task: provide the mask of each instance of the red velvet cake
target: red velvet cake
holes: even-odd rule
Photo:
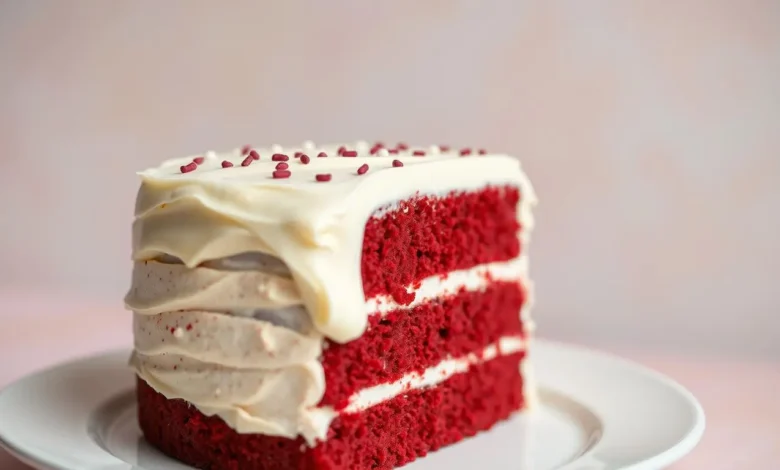
[[[134,313],[135,350],[131,362],[138,375],[138,418],[146,440],[171,457],[201,469],[282,470],[391,469],[487,429],[526,407],[533,392],[523,372],[531,327],[527,251],[535,195],[516,158],[436,146],[427,148],[357,144],[318,147],[309,142],[297,148],[248,148],[173,160],[142,173],[133,232],[134,281],[125,302]]]

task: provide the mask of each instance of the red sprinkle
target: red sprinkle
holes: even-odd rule
[[[191,323],[189,323],[188,325],[187,323],[186,329],[187,331],[191,331],[193,327]]]
[[[388,150],[389,154],[397,154],[399,153],[398,149],[390,149]]]
[[[260,158],[260,157],[259,153],[255,150],[252,150],[248,152],[248,155],[252,157],[255,160],[259,160]]]
[[[300,159],[301,163],[306,164],[307,164],[310,162],[310,158],[308,155],[304,154],[303,153],[300,157]]]
[[[300,158],[303,153],[299,151],[298,151],[294,153],[294,158]]]
[[[426,154],[425,151],[419,150],[415,150],[417,151],[413,151],[412,155],[415,156],[424,156]]]
[[[246,167],[250,165],[254,160],[252,156],[251,155],[247,155],[243,161],[242,160],[241,166]]]
[[[357,170],[357,174],[360,175],[364,174],[368,171],[369,167],[368,164],[364,164]]]
[[[402,161],[395,159],[397,160],[393,160],[392,165],[394,167],[400,167],[404,166],[403,162],[400,162]]]
[[[287,155],[283,154],[277,154],[279,153],[272,155],[272,161],[288,161],[289,159],[289,157]]]
[[[479,155],[483,155],[487,154],[487,151],[484,149],[479,149],[478,152]]]
[[[201,156],[197,157],[196,156],[193,160],[193,162],[199,165],[203,163],[205,160],[205,158]]]
[[[397,149],[402,150],[406,150],[409,148],[408,145],[402,142],[397,144]]]
[[[338,155],[342,155],[343,152],[346,151],[346,147],[342,146],[338,149],[337,153]]]
[[[277,170],[284,170],[288,169],[289,165],[288,164],[284,162],[281,162],[277,164],[275,168]]]
[[[356,157],[357,155],[357,151],[353,150],[345,150],[340,154],[344,157]]]
[[[317,174],[315,177],[316,181],[319,182],[327,182],[331,180],[332,176],[331,174]]]
[[[319,158],[323,158],[327,157],[327,154],[324,152],[319,152],[317,156]]]
[[[439,148],[441,152],[448,152],[450,150],[450,146],[444,145],[440,145]]]
[[[251,148],[251,145],[244,145],[241,149],[241,154],[244,155],[245,155],[250,152]]]
[[[467,148],[464,148],[460,150],[460,155],[463,156],[470,155],[471,153],[471,149]]]
[[[226,160],[221,163],[222,168],[226,168],[233,167],[233,163],[230,162]]]
[[[189,164],[181,166],[180,169],[181,173],[186,173],[191,172],[197,169],[198,165],[194,162],[189,163]]]
[[[281,179],[288,178],[291,176],[291,172],[287,170],[277,170],[272,173],[274,179]]]

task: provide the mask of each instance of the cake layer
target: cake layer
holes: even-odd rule
[[[520,192],[517,186],[485,187],[484,189],[468,192],[455,192],[442,196],[418,196],[404,200],[391,209],[379,208],[380,216],[370,218],[366,224],[362,247],[362,260],[361,267],[364,295],[368,299],[381,294],[391,294],[397,303],[410,303],[415,296],[406,292],[406,286],[433,275],[466,269],[485,263],[514,259],[520,252],[518,210]]]
[[[397,380],[408,373],[421,372],[451,357],[459,357],[482,349],[506,336],[524,336],[520,313],[526,295],[520,281],[494,283],[479,291],[462,290],[455,295],[427,302],[410,309],[403,309],[370,317],[369,327],[363,336],[347,344],[330,344],[325,348],[321,359],[325,375],[326,388],[322,403],[340,409],[347,406],[349,397],[360,389]]]
[[[182,400],[169,400],[138,379],[139,422],[147,441],[165,453],[197,468],[235,470],[301,470],[388,469],[402,465],[428,453],[489,428],[524,406],[523,383],[518,370],[524,354],[518,353],[495,359],[473,367],[467,372],[455,375],[436,387],[411,391],[362,412],[341,416],[333,422],[328,440],[310,449],[301,438],[291,439],[254,434],[238,434],[218,418],[206,416]]]

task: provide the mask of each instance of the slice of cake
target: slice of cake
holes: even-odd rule
[[[535,195],[518,161],[510,156],[436,146],[425,148],[358,143],[348,145],[252,148],[172,160],[142,173],[133,228],[133,282],[125,303],[134,313],[135,350],[131,362],[137,374],[139,424],[148,442],[172,457],[201,469],[391,469],[486,429],[527,406],[532,392],[523,373],[531,324],[527,314],[531,303],[527,253]]]

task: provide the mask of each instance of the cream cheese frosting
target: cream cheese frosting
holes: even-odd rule
[[[533,190],[517,159],[504,155],[492,154],[463,158],[456,152],[443,152],[420,147],[401,150],[395,155],[372,154],[365,143],[358,142],[344,146],[355,151],[355,157],[337,156],[339,146],[314,147],[310,145],[284,149],[258,148],[259,159],[241,167],[246,157],[238,150],[222,154],[208,153],[194,171],[182,173],[182,166],[193,164],[194,157],[171,160],[140,173],[142,183],[138,194],[133,229],[133,259],[146,262],[161,255],[175,256],[188,267],[195,267],[204,262],[247,252],[263,252],[284,260],[317,329],[327,337],[340,343],[360,337],[367,325],[360,273],[360,261],[363,229],[372,212],[386,204],[418,194],[445,194],[453,190],[466,191],[491,185],[515,185],[521,189],[520,218],[526,233],[532,226],[530,207],[536,200]],[[272,160],[274,154],[287,155],[289,177],[280,180],[272,177],[279,162]],[[307,152],[308,163],[294,157],[296,152]],[[330,182],[317,182],[317,175],[330,175]],[[233,167],[223,168],[223,162],[230,162]],[[365,165],[369,168],[361,174],[358,170]],[[393,161],[401,162],[404,166],[394,166]],[[320,151],[328,156],[318,158]]]

